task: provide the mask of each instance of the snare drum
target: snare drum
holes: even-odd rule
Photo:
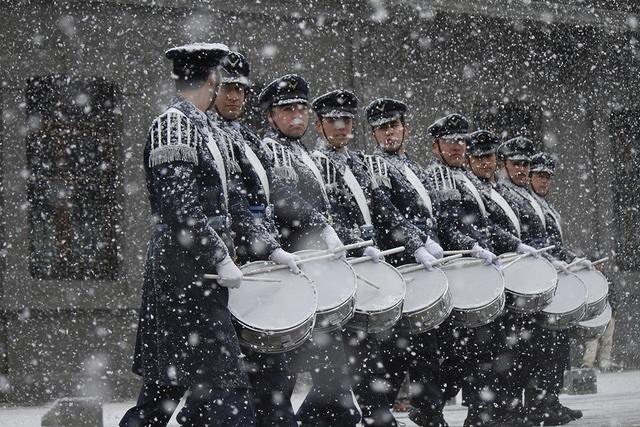
[[[351,266],[343,259],[328,258],[321,260],[300,264],[300,268],[306,276],[315,283],[318,296],[318,305],[316,313],[316,322],[314,328],[314,332],[327,332],[339,329],[353,317],[355,308],[356,282],[356,276]],[[309,250],[295,252],[302,258],[307,258],[323,254],[324,252]]]
[[[432,271],[424,269],[406,272],[402,270],[410,270],[418,266],[418,264],[408,264],[398,268],[406,281],[406,295],[402,311],[402,317],[399,324],[401,328],[415,334],[428,331],[439,325],[449,317],[453,308],[452,298],[449,288],[447,277],[443,271],[437,268]]]
[[[505,282],[506,307],[511,311],[522,313],[535,313],[539,312],[551,302],[556,288],[558,279],[555,267],[547,260],[541,257],[528,256],[520,259],[502,270]]]
[[[603,313],[607,304],[607,299],[609,287],[608,281],[604,275],[595,269],[593,270],[584,269],[574,273],[584,282],[587,287],[588,296],[587,303],[586,313],[582,320],[592,319]]]
[[[541,326],[548,329],[561,330],[569,328],[576,325],[585,315],[587,304],[587,288],[583,281],[576,275],[572,273],[558,273],[558,284],[553,298],[550,304],[543,309],[538,315]]]
[[[598,338],[603,335],[612,317],[612,311],[610,306],[607,302],[602,313],[594,318],[587,320],[580,321],[576,327],[576,335],[585,339],[589,340]]]
[[[251,278],[264,278],[280,280],[279,282],[244,281],[239,289],[230,289],[228,307],[236,324],[240,343],[260,353],[276,353],[287,352],[300,346],[310,337],[313,329],[317,304],[317,294],[312,281],[302,275],[296,275],[287,270],[279,270],[255,275]],[[275,264],[267,262],[252,262],[241,267],[243,273]]]
[[[452,298],[453,306],[451,319],[454,324],[470,328],[479,327],[489,323],[494,320],[503,312],[505,304],[505,291],[503,274],[493,265],[487,265],[479,262],[475,259],[466,258],[453,261],[441,267],[447,277]]]
[[[359,278],[357,282],[356,303],[355,316],[346,324],[347,329],[358,332],[377,333],[390,329],[400,318],[402,314],[402,307],[406,292],[406,287],[404,279],[398,270],[385,262],[376,263],[369,261],[356,264],[352,266]],[[365,279],[380,288],[379,290],[366,283],[361,278]]]

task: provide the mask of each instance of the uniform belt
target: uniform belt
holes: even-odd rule
[[[207,217],[207,221],[208,225],[212,226],[216,231],[223,231],[228,229],[230,225],[230,222],[227,215],[219,215],[217,216],[211,216]]]

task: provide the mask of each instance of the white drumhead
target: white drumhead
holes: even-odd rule
[[[356,277],[355,273],[349,264],[344,259],[338,259],[330,258],[301,264],[299,267],[307,277],[308,277],[315,283],[318,296],[318,311],[325,311],[336,307],[343,304],[354,296],[356,289]],[[307,258],[313,256],[321,255],[325,252],[321,252],[310,250],[306,250],[295,252],[302,258]]]
[[[282,280],[278,283],[254,281],[243,281],[239,289],[229,289],[229,309],[232,315],[244,324],[259,329],[272,331],[285,330],[299,325],[314,315],[317,307],[317,295],[313,283],[302,275],[296,275],[285,269],[266,273],[262,273],[251,277]],[[246,272],[274,264],[265,262],[253,262],[240,267],[242,271]]]
[[[608,281],[603,274],[596,270],[584,269],[574,273],[586,284],[588,295],[588,303],[591,304],[600,301],[607,296],[609,287]]]
[[[579,322],[578,325],[585,328],[596,328],[604,326],[608,324],[612,317],[612,311],[610,306],[607,302],[604,312],[592,319],[587,320]]]
[[[449,263],[442,269],[447,277],[452,299],[453,305],[455,309],[465,310],[483,307],[496,300],[504,291],[504,279],[502,273],[493,265],[480,264],[474,259],[460,259]]]
[[[573,312],[585,304],[587,300],[587,288],[583,281],[575,274],[558,273],[558,284],[554,295],[550,304],[545,307],[541,312],[552,314],[561,314]]]
[[[424,269],[407,273],[402,273],[402,268],[409,268],[417,266],[417,264],[409,264],[398,268],[403,275],[406,283],[406,294],[403,306],[403,313],[408,314],[418,311],[430,306],[442,298],[448,287],[447,277],[443,271],[439,269],[435,269],[431,271]]]
[[[406,286],[403,278],[396,268],[384,262],[375,263],[373,262],[362,262],[352,266],[358,276],[362,277],[373,283],[381,289],[378,290],[359,279],[357,280],[356,303],[356,310],[363,312],[374,312],[388,309],[397,305],[405,298],[406,290]]]
[[[557,285],[557,272],[554,266],[547,260],[541,257],[528,256],[519,260],[502,270],[505,282],[505,288],[519,295],[537,295],[542,294],[551,290]],[[506,260],[505,265],[511,261]]]

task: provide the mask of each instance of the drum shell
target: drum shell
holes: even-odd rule
[[[392,328],[398,321],[402,314],[403,303],[406,292],[406,286],[402,275],[392,266],[383,261],[374,265],[371,261],[363,263],[352,265],[357,274],[375,280],[370,271],[368,274],[365,269],[373,269],[372,271],[377,273],[382,272],[388,276],[388,279],[393,279],[396,284],[395,288],[396,293],[390,295],[395,295],[387,306],[365,309],[358,303],[358,294],[356,294],[356,305],[355,312],[352,319],[345,325],[346,329],[356,332],[379,333]],[[378,297],[376,293],[375,301],[385,300],[384,296]],[[364,290],[367,284],[358,284],[358,287],[362,286]],[[385,283],[377,283],[384,287]]]
[[[579,321],[583,319],[586,313],[587,308],[586,291],[586,287],[582,281],[576,276],[578,282],[575,282],[573,286],[578,286],[580,283],[582,287],[580,290],[584,289],[584,299],[580,305],[568,311],[560,313],[552,313],[544,310],[537,314],[537,318],[540,325],[544,328],[552,330],[563,330],[568,329],[576,325]],[[559,282],[559,288],[561,285]]]
[[[312,316],[302,324],[288,330],[270,331],[258,329],[244,324],[236,318],[233,319],[235,324],[238,337],[240,344],[254,351],[267,354],[282,353],[291,351],[299,347],[303,344],[311,337],[314,326],[314,319]]]
[[[476,328],[492,322],[500,316],[504,312],[505,306],[505,294],[503,293],[493,301],[485,306],[470,310],[464,310],[453,308],[450,319],[454,325],[461,326],[468,328]]]
[[[412,311],[407,311],[406,299],[403,308],[403,312],[398,324],[399,328],[411,334],[418,334],[426,332],[433,329],[443,323],[449,316],[453,308],[453,303],[446,276],[441,270],[437,269],[431,272],[421,270],[404,273],[403,268],[415,269],[419,265],[415,264],[411,264],[400,267],[399,270],[403,275],[407,284],[407,298],[410,298],[411,286],[415,286],[407,276],[411,276],[416,282],[420,282],[420,278],[415,275],[422,274],[431,275],[438,271],[441,276],[440,283],[442,292],[434,299],[432,295],[422,295],[422,297],[431,299],[431,301],[427,301],[425,305]],[[429,277],[425,277],[425,282],[417,285],[422,285],[429,286]],[[413,294],[412,298],[419,297]],[[433,280],[431,284],[433,287]]]
[[[575,329],[575,334],[576,336],[586,340],[590,340],[598,338],[604,334],[612,316],[611,308],[607,302],[603,311],[599,316],[603,317],[602,321],[595,324],[594,319],[588,319],[588,321],[583,321],[579,322]]]
[[[575,273],[576,275],[584,280],[587,285],[588,293],[587,309],[584,318],[581,320],[588,320],[593,319],[602,314],[607,306],[607,301],[609,285],[608,281],[603,274],[596,270],[588,270],[584,269]],[[594,280],[596,278],[600,280],[599,286],[593,287],[593,282],[589,282],[589,280]]]
[[[505,279],[505,290],[506,298],[505,305],[508,310],[516,313],[525,314],[531,314],[538,313],[551,302],[557,286],[557,274],[554,266],[548,261],[543,258],[526,257],[520,259],[502,271]],[[514,253],[502,255],[511,255],[517,257],[522,255]],[[510,261],[506,259],[507,266]]]
[[[505,288],[505,307],[510,311],[518,313],[524,313],[531,314],[540,312],[542,309],[550,303],[553,297],[555,289],[550,289],[542,293],[535,295],[526,295],[520,294]]]

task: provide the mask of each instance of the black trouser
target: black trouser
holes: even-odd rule
[[[353,400],[349,375],[341,331],[340,330],[327,333],[314,333],[313,338],[291,353],[291,358],[295,360],[296,371],[310,371],[314,384],[297,412],[297,418],[303,425],[320,426],[353,427],[360,421],[360,415]]]
[[[197,384],[190,387],[161,385],[155,382],[145,382],[141,389],[136,406],[127,411],[120,422],[120,427],[165,427],[169,421],[183,395],[187,392],[187,398],[183,407],[176,417],[179,424],[186,427],[201,427],[205,425],[213,427],[246,427],[255,426],[255,415],[247,389],[221,389],[205,384]]]
[[[290,361],[286,354],[263,354],[245,349],[247,370],[252,387],[252,392],[257,421],[257,426],[262,427],[276,426],[283,427],[297,427],[296,417],[291,404],[291,398],[295,384],[295,374],[289,367]]]
[[[538,401],[546,396],[552,396],[557,397],[562,390],[564,378],[564,372],[569,364],[570,342],[568,335],[562,331],[556,331],[543,328],[535,323],[532,329],[532,357],[528,364],[528,368],[532,379],[525,389],[525,395],[527,406],[537,406]]]
[[[348,364],[350,371],[352,388],[360,407],[365,425],[379,427],[394,427],[398,425],[390,411],[394,400],[389,401],[388,394],[392,386],[385,377],[386,374],[379,337],[371,334],[353,332],[345,330],[343,334]]]
[[[498,366],[496,362],[497,355],[504,358],[504,335],[501,323],[496,321],[489,324],[475,328],[458,327],[447,321],[440,328],[438,333],[443,361],[441,366],[440,379],[443,392],[443,402],[454,397],[461,387],[463,392],[463,404],[472,408],[478,408],[490,405],[494,399],[502,393],[503,385],[497,372]]]

